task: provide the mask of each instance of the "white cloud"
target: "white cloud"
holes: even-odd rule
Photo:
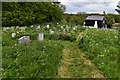
[[[66,12],[71,13],[84,12],[88,12],[97,13],[95,12],[99,13],[103,13],[101,12],[106,11],[108,13],[118,13],[115,11],[116,5],[117,5],[119,0],[114,1],[116,0],[99,0],[101,1],[95,0],[73,0],[75,1],[71,0],[57,0],[59,1],[63,4],[66,5]]]

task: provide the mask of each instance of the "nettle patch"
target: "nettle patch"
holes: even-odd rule
[[[82,36],[82,37],[79,43],[79,48],[83,50],[83,52],[84,50],[87,57],[88,58],[90,58],[100,70],[102,70],[105,75],[109,78],[114,78],[118,77],[118,46],[120,43],[118,40],[118,32],[117,30],[109,29],[90,29],[86,30]]]

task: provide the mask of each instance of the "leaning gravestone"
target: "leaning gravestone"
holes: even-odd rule
[[[24,36],[20,38],[19,37],[18,42],[20,44],[26,44],[30,43],[30,36]]]
[[[39,33],[38,37],[38,41],[43,41],[44,39],[44,33]]]
[[[39,34],[40,30],[40,26],[39,25],[36,29],[36,33],[37,31]]]

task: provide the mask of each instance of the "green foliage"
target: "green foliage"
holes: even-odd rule
[[[59,21],[62,19],[63,13],[63,12],[58,6],[54,5],[50,2],[26,2],[22,3],[24,2],[3,2],[2,7],[2,23],[3,21],[2,25],[5,26],[9,26],[18,25],[22,26],[25,25],[38,24],[42,24],[44,22]]]
[[[87,18],[87,14],[64,14],[64,18],[67,22],[68,23],[74,24],[77,25],[81,25],[82,26],[84,21],[85,21],[86,16]]]
[[[118,45],[120,42],[118,40],[118,32],[119,31],[115,30],[110,29],[112,30],[107,29],[109,30],[95,29],[90,29],[86,30],[82,36],[82,39],[80,40],[79,47],[84,51],[86,51],[86,53],[85,53],[88,59],[89,57],[101,71],[102,70],[106,77],[109,78],[117,78],[118,76]]]
[[[112,24],[116,23],[115,22],[115,20],[113,16],[109,14],[105,16],[106,18],[106,24],[112,26]]]
[[[27,45],[19,45],[14,41],[16,40],[14,40],[11,45],[7,46],[9,45],[4,44],[3,47],[3,56],[2,60],[3,60],[2,64],[3,70],[3,77],[8,78],[42,78],[46,77],[50,78],[58,76],[57,75],[57,68],[59,65],[60,59],[61,61],[62,51],[64,47],[61,43],[61,42],[57,41],[59,42],[54,41],[46,40],[42,42],[34,41]]]
[[[49,39],[54,40],[60,40],[71,41],[75,41],[76,40],[76,36],[74,35],[66,34],[62,33],[64,34],[61,33],[59,34],[51,34],[49,37]]]
[[[63,26],[62,24],[57,25],[55,24],[50,24],[50,28],[53,29],[56,27],[55,35],[54,33],[53,36],[49,34],[49,29],[46,28],[46,25],[40,25],[40,32],[44,32],[45,36],[45,40],[41,42],[37,41],[38,34],[35,30],[38,25],[34,25],[34,27],[28,27],[24,30],[19,29],[14,27],[14,26],[10,28],[11,29],[7,31],[3,31],[2,38],[2,50],[3,56],[2,61],[3,73],[2,71],[3,77],[8,78],[42,78],[44,77],[53,78],[57,77],[58,71],[57,73],[57,69],[61,60],[62,56],[62,53],[63,49],[66,45],[67,44],[71,42],[69,41],[73,41],[76,39],[76,35],[80,33],[82,31],[86,29],[81,26],[77,26],[77,28],[74,32],[73,29],[74,26],[66,25],[66,26],[64,25],[64,27],[68,26],[70,28],[69,32],[67,32],[63,34],[61,26]],[[18,38],[19,38],[25,35],[29,35],[31,40],[29,44],[21,45],[18,44]],[[13,39],[11,36],[11,35],[13,32],[17,34],[16,35]],[[60,30],[60,32],[56,31],[59,30]],[[52,38],[50,41],[50,37]],[[57,38],[59,39],[56,39]],[[66,40],[68,41],[65,41]]]

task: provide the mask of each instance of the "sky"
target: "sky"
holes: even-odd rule
[[[66,6],[66,11],[64,12],[69,13],[74,13],[72,14],[80,12],[93,13],[103,13],[104,10],[106,13],[112,13],[116,14],[118,13],[114,10],[118,8],[116,7],[118,3],[120,0],[57,0],[59,1]]]

